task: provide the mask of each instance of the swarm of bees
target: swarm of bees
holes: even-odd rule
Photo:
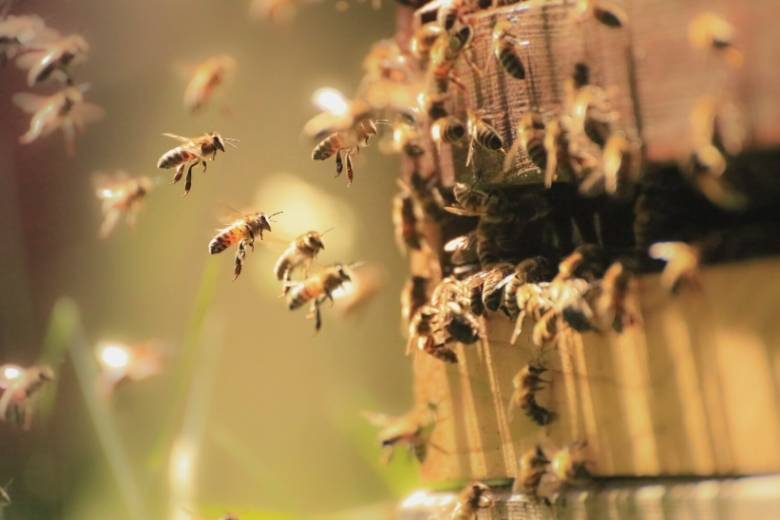
[[[17,365],[8,364],[0,366],[0,420],[6,421],[26,430],[31,426],[35,401],[47,383],[53,381],[55,376],[52,368],[46,365],[34,365],[26,368]]]
[[[96,105],[85,101],[85,93],[90,88],[88,84],[75,85],[72,69],[86,60],[89,50],[89,45],[82,35],[76,34],[64,36],[54,29],[47,26],[41,18],[35,15],[15,16],[6,16],[14,2],[7,2],[2,8],[0,19],[0,67],[11,59],[16,59],[16,65],[27,73],[27,85],[32,88],[50,82],[61,85],[61,89],[56,93],[44,96],[27,93],[18,93],[13,98],[14,103],[21,109],[32,116],[29,129],[19,140],[21,144],[29,144],[58,130],[63,132],[67,153],[72,156],[75,152],[75,133],[84,129],[89,124],[104,118],[104,111]]]

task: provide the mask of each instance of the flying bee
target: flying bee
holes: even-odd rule
[[[412,196],[406,191],[401,191],[393,198],[393,220],[396,242],[401,252],[404,253],[408,250],[419,250],[423,247],[424,238],[420,230],[419,215],[419,211]]]
[[[575,8],[580,20],[584,19],[591,16],[598,22],[606,27],[613,28],[623,28],[627,23],[627,14],[623,8],[612,0],[577,0],[577,4]]]
[[[428,403],[424,410],[414,410],[400,417],[393,417],[373,412],[363,412],[364,417],[374,426],[380,429],[377,437],[384,452],[382,459],[384,463],[389,463],[397,446],[406,446],[420,463],[425,461],[429,447],[439,448],[431,442],[431,437],[436,426],[438,406],[433,403]]]
[[[385,284],[386,272],[380,265],[372,263],[358,263],[351,268],[349,274],[351,279],[333,291],[332,295],[335,300],[336,308],[340,315],[347,316],[365,307],[382,288]]]
[[[0,15],[0,66],[4,65],[9,60],[28,49],[32,49],[39,45],[54,40],[60,36],[57,32],[49,28],[39,16],[30,15],[28,16],[10,16],[6,18]]]
[[[537,497],[537,492],[540,483],[546,472],[550,462],[541,447],[537,446],[527,451],[520,457],[518,465],[518,474],[513,485],[513,492],[517,492],[524,493],[533,497]]]
[[[336,154],[336,171],[338,176],[342,173],[345,163],[348,182],[350,186],[354,178],[354,170],[352,158],[358,152],[361,147],[367,146],[371,138],[377,134],[377,127],[373,120],[365,119],[357,124],[353,131],[345,132],[338,132],[331,134],[316,145],[312,153],[312,160],[325,160]]]
[[[104,396],[109,397],[118,386],[126,382],[138,382],[157,375],[162,371],[164,362],[162,349],[160,343],[155,340],[148,340],[140,343],[129,345],[112,342],[105,342],[98,345],[94,351],[101,370],[98,381]]]
[[[587,443],[584,441],[577,441],[558,451],[554,454],[550,462],[550,471],[553,476],[561,486],[567,484],[576,484],[578,481],[589,478],[590,474],[587,467],[588,463],[586,456]]]
[[[547,149],[545,145],[545,125],[541,113],[531,110],[523,114],[517,127],[517,136],[515,141],[510,148],[505,157],[503,167],[504,171],[508,171],[517,155],[518,151],[522,151],[531,161],[536,167],[543,171],[545,170],[547,162]]]
[[[311,302],[310,313],[315,319],[315,330],[320,331],[322,324],[321,312],[320,307],[325,300],[334,300],[333,292],[352,279],[346,267],[340,264],[336,264],[325,268],[321,271],[310,276],[300,282],[291,283],[286,291],[288,308],[294,310],[301,307],[307,303]]]
[[[222,137],[218,132],[210,132],[198,137],[190,138],[170,133],[164,133],[163,135],[178,141],[182,144],[164,153],[158,161],[157,167],[161,169],[176,168],[173,183],[180,182],[186,168],[187,173],[184,187],[185,195],[189,193],[192,182],[192,170],[197,164],[201,164],[205,173],[207,166],[207,161],[214,161],[218,151],[225,152],[225,143],[237,148],[236,139]]]
[[[513,273],[508,276],[503,289],[503,296],[500,308],[509,318],[515,319],[518,315],[520,310],[518,303],[517,292],[523,285],[540,282],[547,278],[548,265],[545,257],[532,257],[522,261],[515,266]]]
[[[513,416],[514,409],[518,407],[531,419],[537,424],[541,426],[551,423],[555,418],[555,413],[538,404],[536,397],[536,393],[544,388],[544,386],[549,385],[550,381],[543,379],[542,376],[547,370],[540,361],[532,361],[517,373],[512,380],[514,390],[509,403],[508,412],[508,416],[510,421]]]
[[[4,420],[28,430],[31,425],[33,400],[47,383],[53,381],[55,376],[53,370],[48,365],[36,365],[26,368],[8,364],[0,367],[0,388],[3,392],[0,396],[0,420]]]
[[[84,100],[84,93],[90,88],[87,84],[77,86],[67,87],[50,96],[40,96],[28,93],[18,93],[13,96],[14,103],[24,111],[33,114],[29,130],[18,140],[23,144],[29,144],[42,137],[49,135],[57,129],[61,129],[65,139],[66,150],[70,156],[75,153],[75,136],[76,130],[83,130],[87,124],[100,120],[104,115],[103,109]]]
[[[297,237],[293,242],[292,241],[278,259],[274,268],[274,273],[277,279],[285,282],[289,281],[294,271],[300,267],[304,268],[305,276],[308,276],[308,271],[313,261],[321,250],[326,249],[322,237],[325,234],[315,231],[309,231]]]
[[[243,215],[219,230],[209,243],[209,253],[213,255],[220,253],[233,245],[238,244],[237,251],[235,256],[234,279],[238,278],[242,271],[243,264],[248,248],[254,251],[254,242],[257,235],[263,241],[263,231],[271,232],[271,219],[283,212],[278,212],[268,215],[262,212],[256,212]]]
[[[412,275],[404,285],[401,294],[402,323],[409,324],[412,317],[416,315],[418,310],[424,306],[428,302],[427,292],[430,281],[428,277],[416,275]]]
[[[90,47],[81,35],[75,34],[41,44],[42,49],[26,52],[19,57],[16,62],[18,67],[28,71],[27,80],[28,87],[32,87],[52,78],[58,78],[68,85],[72,85],[72,77],[69,68],[86,60],[86,56]]]
[[[482,301],[485,309],[494,312],[499,309],[503,300],[504,292],[504,288],[509,281],[510,277],[514,272],[514,267],[511,263],[503,262],[494,266],[488,270],[484,278],[482,289]]]
[[[469,141],[469,149],[465,166],[469,166],[472,162],[475,145],[479,145],[482,148],[496,152],[505,153],[503,140],[495,128],[490,125],[482,118],[478,116],[473,112],[469,111],[467,126]]]
[[[632,300],[637,290],[636,281],[631,273],[622,262],[614,262],[607,270],[601,282],[601,290],[596,303],[597,314],[605,318],[608,323],[616,332],[620,333],[626,328],[640,321],[639,314]]]
[[[683,286],[687,285],[695,289],[701,286],[699,274],[699,269],[701,261],[701,247],[683,242],[659,242],[651,245],[648,252],[650,257],[667,263],[661,275],[661,283],[665,288],[673,293],[677,293]]]
[[[133,228],[138,213],[142,207],[144,199],[153,187],[153,181],[147,177],[128,177],[125,173],[120,171],[110,177],[100,174],[96,175],[94,181],[96,197],[101,201],[101,207],[104,219],[99,232],[99,238],[107,238],[123,215],[129,227]]]
[[[493,28],[492,35],[492,52],[496,59],[507,73],[515,79],[522,80],[526,78],[526,67],[517,53],[517,45],[528,45],[528,41],[520,41],[514,36],[510,32],[512,25],[507,19],[503,19],[496,22]]]
[[[697,49],[712,50],[720,55],[730,66],[739,67],[744,61],[743,53],[734,46],[735,31],[733,26],[722,17],[712,12],[704,12],[695,17],[690,23],[688,34],[691,45]]]
[[[218,55],[209,58],[200,63],[195,67],[194,72],[185,90],[183,100],[185,108],[191,112],[196,112],[208,104],[218,87],[224,83],[230,74],[232,74],[236,67],[236,60],[232,57],[228,55]]]
[[[430,129],[432,139],[438,146],[442,143],[451,144],[457,144],[463,141],[467,134],[467,126],[455,116],[446,116],[438,119],[433,122]]]
[[[524,323],[527,316],[531,316],[536,321],[540,320],[548,311],[552,309],[553,305],[549,295],[549,283],[525,283],[518,288],[515,295],[516,303],[518,311],[513,332],[511,339],[511,344],[515,344],[518,338],[522,333]]]
[[[495,500],[489,486],[480,482],[472,482],[465,487],[459,494],[458,501],[451,515],[451,520],[471,520],[475,518],[480,509],[489,509],[493,508],[495,504]]]

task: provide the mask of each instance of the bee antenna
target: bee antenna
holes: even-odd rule
[[[223,141],[230,146],[236,149],[238,149],[237,143],[241,142],[240,141],[239,139],[235,138],[223,138]]]
[[[362,266],[366,264],[368,262],[364,261],[357,261],[359,262],[354,262],[345,266],[349,269],[354,269]]]
[[[336,228],[333,227],[331,227],[319,234],[322,236],[323,236],[331,231],[332,231]]]
[[[283,213],[283,211],[279,211],[272,214],[266,216],[267,219],[270,220],[274,217]]]

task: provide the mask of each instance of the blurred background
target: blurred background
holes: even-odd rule
[[[45,396],[29,433],[0,422],[0,486],[9,481],[13,503],[5,512],[6,519],[190,518],[215,518],[230,511],[244,518],[381,517],[415,482],[414,468],[405,456],[381,468],[374,430],[359,416],[364,408],[402,414],[411,402],[411,373],[403,351],[398,302],[405,267],[394,245],[390,210],[398,159],[378,156],[372,147],[357,160],[355,183],[348,189],[344,178],[334,179],[334,163],[310,160],[312,144],[300,134],[303,123],[317,111],[310,101],[313,90],[328,84],[352,95],[361,74],[361,60],[373,41],[394,33],[394,5],[386,1],[380,11],[360,2],[339,13],[331,1],[305,6],[291,22],[281,26],[248,17],[248,0],[169,0],[158,2],[126,0],[24,0],[13,13],[38,15],[62,33],[80,32],[92,46],[88,62],[74,70],[77,81],[92,83],[89,99],[106,109],[107,117],[78,137],[75,157],[67,157],[60,132],[25,147],[17,143],[30,118],[11,103],[12,94],[26,90],[23,73],[10,63],[0,70],[0,361],[29,365],[44,357],[55,364],[58,382]],[[379,261],[386,271],[384,290],[357,314],[345,317],[326,305],[323,330],[317,335],[304,310],[288,312],[271,269],[285,242],[304,230],[331,228],[320,262]],[[99,340],[142,341],[150,338],[162,340],[170,354],[167,370],[157,378],[120,388],[109,403],[90,398],[88,372],[78,372],[65,348],[90,355]],[[133,231],[120,224],[109,240],[97,239],[101,216],[92,183],[93,172],[117,170],[163,178],[150,195]],[[209,258],[207,247],[224,206],[283,212],[269,237],[250,255],[241,278],[232,281],[233,251]],[[221,154],[204,175],[196,169],[191,193],[185,199],[181,185],[170,186],[171,172],[154,168],[159,155],[176,144],[160,135],[163,131],[194,137],[212,129],[241,140],[240,149]],[[181,105],[187,78],[176,71],[220,52],[233,55],[239,63],[234,79],[212,106],[193,117]],[[60,337],[62,323],[75,327],[76,348]],[[51,83],[34,91],[55,92]]]

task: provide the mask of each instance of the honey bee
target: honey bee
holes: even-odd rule
[[[539,485],[547,470],[547,467],[550,462],[541,447],[537,445],[536,447],[526,452],[520,457],[518,467],[518,474],[513,485],[513,492],[524,493],[533,497],[537,497],[537,492]]]
[[[472,482],[465,487],[459,494],[458,501],[451,515],[451,520],[471,520],[475,518],[480,509],[489,509],[493,508],[495,504],[495,500],[491,492],[490,487],[483,483],[479,482]]]
[[[441,311],[439,308],[432,305],[424,305],[414,314],[409,326],[409,335],[407,346],[406,354],[409,355],[414,347],[415,348],[435,358],[447,363],[457,363],[458,360],[457,355],[447,343],[439,338],[439,322]]]
[[[463,141],[467,133],[467,126],[455,116],[446,116],[438,119],[433,122],[430,130],[432,139],[438,146],[442,143],[451,144],[457,144]]]
[[[378,130],[373,120],[366,119],[356,124],[355,128],[346,132],[336,132],[326,137],[316,145],[312,153],[312,160],[326,160],[335,154],[337,177],[341,174],[346,163],[346,169],[348,184],[350,186],[354,178],[354,169],[352,161],[352,156],[359,152],[360,148],[368,145],[371,138],[377,134]]]
[[[594,330],[594,313],[591,305],[591,301],[597,292],[595,286],[583,278],[573,278],[564,280],[555,281],[551,284],[549,293],[554,305],[554,311],[563,321],[568,326],[579,332]],[[539,332],[544,334],[545,340],[552,339],[543,332],[543,326]],[[548,322],[548,326],[559,323]]]
[[[109,397],[119,385],[128,382],[136,382],[144,380],[159,374],[162,370],[164,361],[161,346],[156,340],[149,340],[132,345],[110,342],[105,342],[98,345],[94,351],[101,370],[98,381],[104,396]]]
[[[622,262],[614,262],[607,270],[601,282],[601,290],[596,303],[598,314],[603,317],[616,332],[620,333],[627,327],[639,322],[639,314],[631,300],[637,289],[635,280],[631,272],[626,268]]]
[[[612,0],[577,0],[576,10],[579,14],[580,19],[584,19],[589,16],[591,16],[600,23],[606,27],[613,28],[621,28],[626,26],[628,15],[623,8]]]
[[[544,388],[545,385],[549,385],[550,381],[543,379],[542,376],[547,370],[540,361],[532,361],[517,373],[512,380],[514,390],[509,403],[508,412],[508,416],[511,421],[514,409],[518,407],[531,419],[538,425],[543,426],[551,423],[556,417],[555,413],[538,404],[536,397],[536,393]]]
[[[428,302],[427,292],[430,281],[428,277],[416,275],[412,275],[404,285],[401,294],[401,308],[402,322],[406,324],[410,323],[411,318],[416,315],[418,310],[424,306]]]
[[[743,54],[734,45],[734,35],[735,31],[732,25],[720,16],[712,12],[705,12],[698,15],[690,22],[688,34],[691,45],[697,49],[712,50],[719,54],[731,66],[738,67],[744,62]]]
[[[425,218],[437,223],[443,218],[444,212],[443,208],[445,204],[437,187],[438,179],[436,175],[424,176],[417,170],[411,172],[407,181],[399,180],[399,186],[413,196],[418,206],[422,211]]]
[[[511,344],[515,344],[518,338],[522,333],[524,323],[527,316],[531,316],[534,320],[538,321],[552,309],[553,305],[549,295],[549,283],[525,283],[518,288],[515,294],[516,304],[518,311],[513,332],[511,339]]]
[[[472,40],[474,31],[470,25],[464,25],[452,33],[444,32],[435,41],[431,49],[426,91],[441,94],[447,93],[449,89],[449,83],[452,82],[462,90],[466,88],[455,73],[455,66],[459,58],[463,57],[469,66],[479,74],[480,72],[469,56],[468,50]]]
[[[461,274],[465,271],[471,270],[479,267],[479,259],[477,253],[477,235],[474,231],[467,234],[456,237],[448,241],[443,247],[444,251],[450,254],[450,263],[455,266],[455,274]],[[480,288],[480,303],[481,301],[481,286]]]
[[[679,292],[682,287],[686,285],[696,289],[701,287],[699,269],[701,261],[701,247],[683,242],[659,242],[651,245],[648,252],[652,258],[666,262],[666,265],[661,275],[661,283],[665,288],[673,293]]]
[[[0,16],[0,66],[5,65],[9,59],[12,59],[20,53],[57,38],[59,34],[55,31],[47,27],[43,20],[39,16],[29,15],[27,16]]]
[[[439,37],[443,32],[443,28],[439,25],[435,23],[426,23],[417,28],[410,39],[409,46],[410,52],[419,62],[422,65],[426,64],[430,58],[432,48]]]
[[[204,107],[211,99],[215,91],[227,78],[236,69],[236,60],[232,57],[228,55],[218,55],[209,58],[197,65],[184,93],[184,105],[186,109],[193,113]]]
[[[40,96],[28,93],[18,93],[13,96],[14,103],[25,112],[33,115],[31,121],[29,130],[18,140],[23,144],[29,144],[42,137],[49,135],[56,130],[61,129],[65,138],[66,150],[70,156],[75,153],[75,130],[83,130],[87,124],[100,120],[104,115],[103,109],[84,100],[84,95],[90,86],[84,84],[73,87],[67,87],[51,96]]]
[[[122,216],[124,216],[128,226],[133,228],[138,213],[142,207],[143,200],[153,187],[153,181],[148,177],[128,177],[125,172],[120,171],[110,177],[100,174],[96,175],[94,181],[96,196],[101,202],[101,207],[104,219],[99,231],[99,238],[107,238],[111,233]]]
[[[428,403],[424,410],[414,410],[400,417],[393,417],[373,412],[363,412],[364,417],[374,426],[380,428],[378,436],[380,444],[384,452],[382,459],[384,463],[389,463],[397,446],[406,446],[420,463],[425,461],[429,447],[439,448],[431,442],[431,437],[436,425],[438,406],[434,403]]]
[[[595,170],[599,173],[586,178],[580,186],[580,190],[587,193],[595,183],[603,178],[604,188],[607,193],[613,194],[618,191],[620,179],[624,176],[624,172],[631,172],[638,165],[637,148],[633,146],[622,132],[615,132],[606,141],[602,155],[602,167]]]
[[[578,247],[569,255],[560,262],[558,268],[558,273],[553,282],[558,282],[574,278],[584,278],[588,280],[594,280],[600,277],[606,269],[605,260],[605,252],[601,247],[591,244],[585,244]]]
[[[415,250],[420,250],[423,245],[424,238],[419,227],[419,213],[413,198],[407,191],[401,191],[394,197],[393,204],[393,219],[396,241],[400,251],[404,254],[408,249]]]
[[[499,309],[503,301],[504,289],[515,269],[511,263],[503,262],[494,266],[486,272],[483,283],[482,290],[482,301],[485,309],[494,312]]]
[[[334,300],[333,292],[352,279],[347,268],[339,263],[325,268],[321,271],[310,276],[300,282],[291,283],[286,290],[288,309],[293,310],[301,307],[307,303],[311,302],[310,313],[315,319],[315,330],[320,331],[322,324],[321,312],[320,307],[325,300]]]
[[[588,464],[585,451],[588,444],[584,441],[577,441],[563,449],[557,451],[550,461],[550,472],[560,485],[569,484],[573,484],[580,480],[588,478],[591,475],[587,468]]]
[[[540,113],[536,111],[532,110],[523,114],[517,127],[517,136],[515,141],[510,148],[505,157],[503,167],[504,171],[508,171],[517,155],[518,151],[522,151],[539,170],[545,171],[547,162],[547,155],[548,151],[545,145],[545,124]]]
[[[41,44],[42,49],[32,50],[21,55],[16,62],[18,67],[28,71],[27,80],[28,87],[32,87],[52,78],[58,78],[68,85],[72,85],[72,78],[69,67],[82,63],[85,59],[90,47],[81,35],[75,34]]]
[[[277,279],[285,282],[289,281],[294,271],[303,266],[305,275],[308,276],[308,271],[313,261],[321,250],[326,249],[322,237],[325,234],[315,231],[309,231],[297,237],[293,242],[292,241],[278,259],[274,268],[274,273]]]
[[[24,429],[31,427],[33,400],[46,384],[54,380],[54,373],[50,366],[44,365],[35,365],[27,368],[23,368],[15,365],[2,365],[0,369],[0,388],[3,392],[0,396],[0,418]]]
[[[157,167],[161,169],[176,168],[173,183],[180,182],[186,168],[187,173],[184,187],[185,195],[189,193],[192,183],[192,170],[197,164],[201,164],[205,173],[208,160],[214,161],[218,151],[225,152],[225,143],[235,147],[236,139],[222,137],[219,133],[210,132],[198,137],[189,138],[166,132],[162,135],[178,141],[182,144],[164,153],[158,161]]]
[[[512,274],[510,274],[504,282],[503,296],[500,308],[508,317],[514,319],[518,316],[520,310],[518,303],[517,293],[524,284],[541,282],[547,277],[548,265],[545,257],[532,257],[524,260],[516,265]]]
[[[420,108],[431,122],[439,119],[447,117],[449,113],[445,105],[450,98],[450,93],[423,93],[420,95],[419,102]]]
[[[380,265],[371,263],[367,264],[361,263],[353,265],[350,269],[350,275],[351,279],[335,290],[332,294],[336,302],[336,309],[342,316],[347,316],[366,306],[385,284],[386,272]]]
[[[505,153],[503,140],[496,130],[482,118],[476,115],[474,112],[470,111],[468,117],[467,128],[469,139],[469,149],[466,162],[466,167],[472,163],[474,150],[476,145],[491,151]]]
[[[219,230],[209,243],[209,253],[213,255],[220,253],[233,245],[238,244],[237,251],[235,256],[234,279],[238,278],[242,271],[243,264],[248,248],[254,251],[254,241],[258,235],[262,241],[264,231],[271,232],[271,219],[283,212],[278,212],[268,215],[262,212],[254,212],[240,216],[231,223]]]
[[[512,25],[507,19],[503,19],[496,22],[493,28],[492,35],[492,51],[496,59],[507,73],[515,79],[522,80],[526,78],[526,68],[521,58],[517,55],[516,48],[517,45],[528,45],[528,41],[520,41],[514,36],[510,32]]]

